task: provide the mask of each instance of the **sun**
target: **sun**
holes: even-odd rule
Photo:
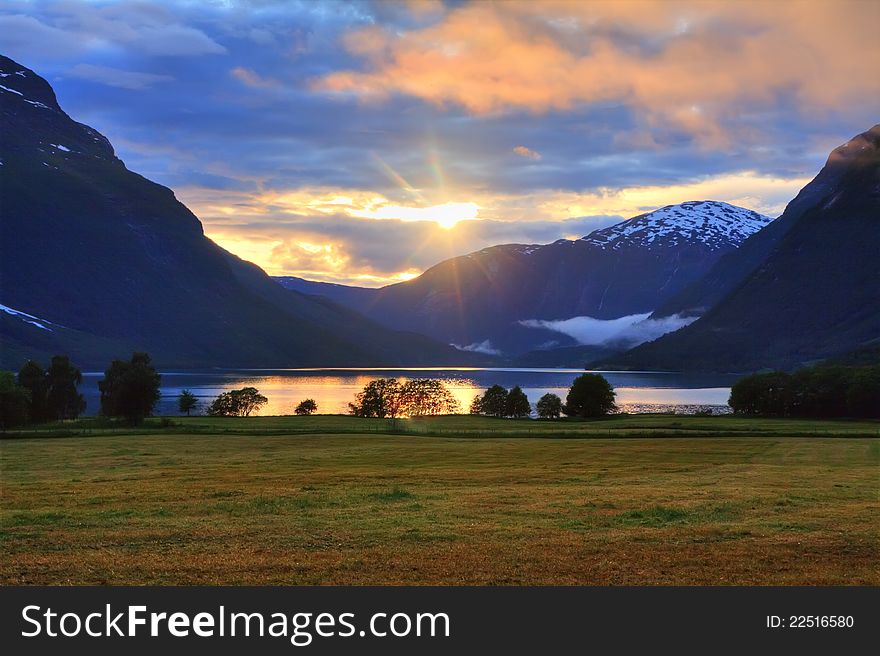
[[[467,220],[476,220],[479,207],[476,203],[468,202],[453,203],[451,202],[426,208],[426,216],[432,216],[438,226],[444,229],[449,230],[453,229],[459,222]]]

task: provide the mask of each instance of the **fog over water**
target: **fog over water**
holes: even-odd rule
[[[349,401],[372,379],[393,377],[403,380],[415,378],[434,378],[443,380],[461,404],[462,411],[466,412],[474,396],[497,383],[509,389],[519,384],[533,405],[545,393],[552,392],[564,399],[573,380],[584,371],[577,369],[512,369],[437,368],[375,369],[352,368],[348,369],[306,369],[179,371],[162,372],[161,398],[155,414],[166,415],[178,414],[176,398],[183,389],[189,389],[200,401],[201,411],[221,392],[252,385],[268,398],[268,403],[258,414],[267,415],[291,414],[299,401],[310,397],[318,403],[318,413],[329,414],[347,413]],[[726,411],[730,387],[736,376],[645,372],[601,372],[616,389],[618,405],[627,412],[648,412],[667,411],[692,412],[711,405],[714,412]],[[96,415],[101,405],[97,382],[104,376],[101,372],[86,372],[80,389],[87,401],[86,415]]]

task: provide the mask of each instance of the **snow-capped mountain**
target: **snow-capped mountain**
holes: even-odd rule
[[[651,248],[659,246],[665,241],[670,241],[674,247],[678,242],[697,241],[712,249],[719,250],[739,245],[748,237],[767,225],[772,219],[757,212],[723,202],[707,200],[686,202],[675,205],[669,205],[648,213],[640,215],[610,227],[597,230],[582,238],[586,242],[605,248],[618,249],[633,246]]]
[[[660,208],[574,240],[561,240],[545,245],[506,244],[492,247],[439,263],[415,279],[376,290],[326,285],[290,278],[279,280],[283,285],[306,293],[321,294],[362,311],[376,320],[426,334],[455,345],[471,345],[512,354],[539,348],[572,346],[576,343],[564,334],[523,326],[521,320],[561,320],[584,315],[603,320],[650,312],[701,276],[722,256],[770,223],[772,219],[747,209],[715,201],[695,201]]]

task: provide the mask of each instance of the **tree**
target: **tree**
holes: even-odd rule
[[[850,416],[880,418],[880,365],[871,367],[865,367],[858,370],[851,376],[847,392],[847,411]]]
[[[152,365],[150,356],[145,353],[134,353],[130,361],[114,360],[105,372],[104,379],[97,383],[101,394],[101,412],[107,417],[124,417],[129,423],[137,424],[152,413],[154,407],[160,396],[160,387],[161,377]]]
[[[295,409],[295,415],[310,415],[316,412],[318,408],[317,403],[312,399],[305,399],[298,404]]]
[[[603,416],[617,409],[615,403],[616,394],[613,388],[604,377],[599,374],[586,373],[576,378],[569,391],[563,411],[566,415],[586,418]]]
[[[480,394],[476,394],[473,399],[470,405],[469,413],[473,415],[478,415],[483,414],[482,403],[482,397]]]
[[[526,395],[518,385],[508,392],[505,407],[505,415],[510,417],[517,418],[529,417],[531,413],[531,406]]]
[[[44,370],[40,364],[34,361],[27,361],[18,373],[18,384],[28,390],[31,399],[29,412],[30,420],[35,423],[76,418],[84,411],[86,405],[83,395],[76,390],[82,381],[82,374],[70,361],[68,356],[53,356],[48,370]]]
[[[560,397],[552,393],[547,393],[540,398],[536,404],[536,408],[539,418],[544,419],[558,419],[562,411],[562,401]]]
[[[484,394],[481,401],[481,409],[483,414],[491,416],[500,417],[505,416],[507,403],[508,392],[506,388],[496,384],[489,388]]]
[[[19,371],[17,378],[18,385],[27,390],[29,398],[29,422],[38,423],[49,421],[47,398],[47,385],[46,372],[40,364],[32,360],[28,360]]]
[[[739,379],[733,384],[728,403],[735,414],[770,416],[789,416],[797,403],[792,377],[784,372],[766,372],[768,373],[755,374]]]
[[[77,388],[82,383],[82,375],[79,369],[73,366],[67,356],[54,356],[46,373],[46,395],[47,413],[50,419],[56,420],[75,419],[85,410],[86,403],[82,394],[78,393]]]
[[[361,417],[395,418],[401,414],[401,387],[397,379],[377,379],[369,382],[357,395],[354,402],[349,404],[350,414]]]
[[[29,407],[31,402],[31,398],[29,390],[16,382],[15,378],[11,372],[0,371],[0,430],[6,430],[27,423]]]
[[[235,416],[246,417],[267,403],[268,399],[264,396],[254,387],[245,387],[238,390],[232,390],[221,394],[212,402],[207,411],[208,416]]]
[[[458,411],[459,407],[458,402],[442,381],[434,379],[414,379],[405,383],[401,388],[400,396],[402,413],[412,417],[431,415],[452,414]]]
[[[191,411],[197,408],[199,402],[195,395],[191,393],[192,392],[184,388],[178,397],[178,407],[180,412],[184,412],[189,416]]]

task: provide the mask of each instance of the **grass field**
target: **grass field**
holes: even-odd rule
[[[2,492],[0,582],[32,584],[346,584],[880,584],[880,424],[873,422],[817,422],[716,417],[636,416],[589,422],[543,422],[454,417],[392,422],[344,417],[218,419],[184,418],[163,429],[155,419],[136,431],[89,420],[31,431],[1,442]],[[37,435],[66,436],[62,439],[36,439]]]

